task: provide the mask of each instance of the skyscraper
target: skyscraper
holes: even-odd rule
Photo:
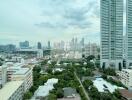
[[[122,67],[123,57],[123,0],[101,0],[101,7],[100,11],[101,15],[101,56],[100,54],[101,58],[101,67],[105,68],[109,67],[119,69],[119,67]]]
[[[82,38],[80,42],[81,48],[84,48],[84,38]]]
[[[127,5],[126,8],[126,47],[127,45],[126,52],[126,61],[127,67],[132,66],[132,0],[125,0],[127,1],[126,4]]]
[[[37,47],[38,49],[42,49],[42,46],[40,42],[38,42]]]
[[[51,49],[50,41],[48,41],[48,49]]]
[[[20,42],[19,45],[21,49],[25,49],[29,48],[29,41],[23,41],[25,42]]]

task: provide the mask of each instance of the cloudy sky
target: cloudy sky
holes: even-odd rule
[[[99,6],[99,0],[0,0],[0,44],[13,43],[17,43],[20,41],[28,40],[29,41],[33,44],[36,42],[41,41],[39,42],[45,43],[49,40],[53,42],[62,40],[67,41],[71,40],[71,38],[76,37],[80,38],[80,40],[83,36],[87,42],[91,41],[95,42],[99,42],[100,35]]]

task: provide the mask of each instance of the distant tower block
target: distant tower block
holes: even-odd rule
[[[43,58],[43,50],[41,49],[37,51],[37,58]]]

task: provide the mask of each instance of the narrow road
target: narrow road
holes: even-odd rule
[[[82,83],[76,73],[75,71],[74,73],[81,86],[84,92],[87,99],[87,100],[91,100],[90,99],[87,92],[86,91],[83,85],[82,84]]]

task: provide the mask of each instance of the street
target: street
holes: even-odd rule
[[[87,92],[83,86],[82,83],[78,77],[75,71],[74,73],[81,86],[84,92],[87,99],[87,100],[91,100],[90,99]]]

